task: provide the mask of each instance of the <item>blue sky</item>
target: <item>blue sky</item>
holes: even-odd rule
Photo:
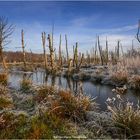
[[[7,46],[5,50],[11,50],[15,51],[20,49],[21,43],[20,40],[21,40],[20,33],[21,29],[24,29],[25,33],[26,50],[32,49],[33,52],[42,52],[41,39],[41,32],[44,31],[47,33],[51,32],[52,25],[54,22],[54,34],[55,38],[54,43],[56,49],[58,49],[59,39],[59,35],[62,34],[63,38],[62,37],[63,49],[64,51],[65,49],[64,35],[67,34],[68,38],[68,46],[70,51],[72,51],[72,47],[77,41],[79,44],[79,50],[83,52],[87,50],[90,51],[95,43],[96,35],[101,35],[101,43],[103,47],[105,43],[106,35],[109,41],[110,49],[114,49],[116,45],[117,40],[121,40],[122,44],[125,49],[129,48],[133,39],[136,47],[139,45],[136,40],[135,36],[137,29],[137,23],[140,18],[140,1],[134,2],[128,2],[130,1],[124,2],[99,2],[91,1],[87,2],[82,1],[74,2],[53,2],[45,1],[41,2],[37,1],[36,2],[30,1],[26,2],[26,1],[5,2],[0,2],[0,16],[4,16],[8,18],[10,23],[13,23],[16,27],[11,39],[12,40],[11,44]]]

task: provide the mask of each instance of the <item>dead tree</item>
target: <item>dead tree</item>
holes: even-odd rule
[[[24,37],[24,31],[22,29],[21,34],[21,41],[23,54],[23,58],[24,70],[26,70],[26,55],[25,50]]]
[[[75,48],[73,44],[73,68],[75,65]]]
[[[109,59],[108,52],[108,41],[106,36],[106,66],[107,64]]]
[[[74,54],[74,62],[77,70],[78,64],[78,43],[76,41],[76,44]]]
[[[60,68],[62,65],[62,58],[61,45],[62,41],[61,40],[61,35],[60,33],[60,37],[59,48],[59,62]]]
[[[97,56],[98,58],[97,49],[97,40],[95,43],[95,48],[94,59],[94,63],[97,64],[97,58],[98,60]]]
[[[4,46],[5,46],[10,43],[10,40],[9,39],[12,34],[14,30],[14,28],[13,24],[9,24],[8,21],[8,19],[4,17],[0,17],[0,55],[3,65],[4,69],[6,70],[7,69],[5,59],[3,53]]]
[[[102,51],[102,47],[100,45],[99,35],[98,38],[98,45],[100,56],[102,66],[103,64],[103,58]]]
[[[66,47],[67,60],[68,63],[69,60],[69,55],[67,42],[67,35],[65,35]]]
[[[52,42],[51,40],[52,46],[53,48],[54,44],[53,46],[54,42],[53,43],[54,38],[54,23],[52,26],[52,37],[51,35],[52,39]]]
[[[117,54],[116,53],[117,57],[117,60],[119,60],[120,56],[120,41],[118,40],[117,44],[117,48],[116,52]]]
[[[77,70],[79,71],[83,62],[84,56],[83,52],[82,55],[83,56],[81,56],[79,64]]]
[[[140,44],[140,21],[139,19],[138,26],[138,30],[136,36],[137,39]]]
[[[90,53],[87,51],[86,50],[87,60],[88,65],[90,65],[91,61]]]
[[[42,38],[43,52],[45,64],[45,68],[47,74],[47,64],[48,66],[47,61],[46,48],[46,33],[44,31],[42,34]]]
[[[68,64],[68,72],[70,73],[72,69],[72,59],[69,59]]]
[[[52,41],[49,33],[48,36],[49,45],[50,57],[50,64],[52,72],[54,69],[54,51],[55,51],[52,45]]]

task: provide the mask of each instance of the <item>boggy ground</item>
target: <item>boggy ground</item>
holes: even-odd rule
[[[106,102],[108,111],[104,112],[99,112],[98,106],[93,99],[84,95],[79,91],[78,95],[74,95],[69,91],[60,90],[56,87],[49,86],[45,85],[41,86],[34,86],[30,80],[24,79],[21,83],[20,90],[13,89],[9,89],[6,85],[1,85],[0,90],[1,88],[0,95],[1,95],[0,102],[0,139],[17,138],[28,138],[32,139],[51,138],[73,138],[77,137],[82,138],[140,138],[140,111],[139,106],[134,107],[132,103],[122,101],[121,96],[119,95],[112,99],[108,98]]]
[[[124,85],[126,89],[129,89],[140,90],[140,57],[139,56],[129,59],[122,60],[119,62],[116,63],[118,64],[112,65],[111,63],[103,66],[99,65],[95,65],[91,64],[87,66],[81,66],[80,70],[76,71],[72,66],[71,71],[70,70],[69,72],[67,67],[63,67],[60,69],[54,71],[53,75],[58,76],[63,75],[64,77],[68,77],[74,79],[72,80],[86,81],[90,81],[96,83],[98,83],[97,82],[101,84],[114,86],[117,87],[124,87]],[[21,70],[25,71],[24,70],[21,64],[17,66],[11,65],[10,70],[11,71],[17,71]],[[42,66],[35,65],[33,69],[30,64],[27,70],[30,71],[35,71],[43,68],[43,63]],[[48,71],[49,73],[49,70]]]
[[[139,90],[140,88],[140,69],[137,69],[137,72],[131,69],[123,70],[125,69],[120,68],[119,69],[117,65],[112,67],[108,66],[91,66],[90,68],[86,69],[81,69],[80,72],[73,74],[72,77],[75,80],[90,81],[95,83],[99,83],[105,85],[109,85],[117,87],[123,87],[125,85],[126,88],[130,89]]]

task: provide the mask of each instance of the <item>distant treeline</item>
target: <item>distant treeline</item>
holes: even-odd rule
[[[15,52],[11,51],[8,51],[4,52],[4,54],[6,62],[10,62],[8,63],[12,62],[10,63],[17,62],[23,62],[23,52],[17,51]],[[43,58],[44,59],[42,54],[38,54],[29,52],[26,52],[26,58],[27,62],[43,62]]]

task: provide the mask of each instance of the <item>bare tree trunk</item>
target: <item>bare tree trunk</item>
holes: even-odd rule
[[[61,34],[60,36],[59,49],[59,64],[61,68],[62,66],[62,59],[61,46]]]
[[[79,71],[83,62],[84,56],[83,52],[82,54],[82,58],[81,56],[80,62],[78,66],[78,71]]]
[[[95,47],[95,57],[94,55],[95,59],[94,57],[94,63],[97,64],[97,42],[96,40]]]
[[[120,55],[119,51],[120,53],[120,41],[118,41],[117,48],[117,60],[119,60]]]
[[[72,59],[69,59],[68,64],[68,72],[71,72],[72,68],[71,70],[72,66]]]
[[[108,42],[106,37],[106,66],[107,64],[109,59],[108,52]]]
[[[74,55],[74,60],[76,68],[77,70],[78,64],[78,43],[76,41],[76,45]]]
[[[7,67],[5,59],[3,55],[3,52],[2,45],[0,45],[0,55],[2,62],[4,70],[7,71]]]
[[[98,38],[98,46],[100,54],[101,63],[103,66],[103,58],[102,53],[102,49],[100,45],[99,35]]]
[[[47,72],[47,65],[48,65],[47,61],[46,48],[46,33],[44,31],[42,34],[42,42],[44,55],[45,66],[46,74]]]
[[[140,32],[140,21],[139,19],[138,26],[138,30],[136,36],[137,39],[140,44],[140,34],[139,36]]]
[[[73,44],[73,68],[75,65],[75,48]]]
[[[1,57],[4,69],[7,70],[6,62],[4,57],[3,54],[3,47],[10,43],[9,37],[11,36],[14,30],[14,26],[13,25],[8,23],[8,19],[4,17],[0,17],[0,57]]]
[[[22,45],[23,57],[24,68],[25,72],[27,67],[26,66],[26,55],[25,51],[24,38],[24,31],[22,29],[21,34],[21,39]]]
[[[50,34],[48,34],[49,47],[50,53],[50,61],[51,69],[54,70],[54,51],[56,50],[54,50],[52,45],[51,40]]]
[[[67,60],[68,63],[69,60],[69,55],[67,43],[67,35],[65,35],[66,47]]]

